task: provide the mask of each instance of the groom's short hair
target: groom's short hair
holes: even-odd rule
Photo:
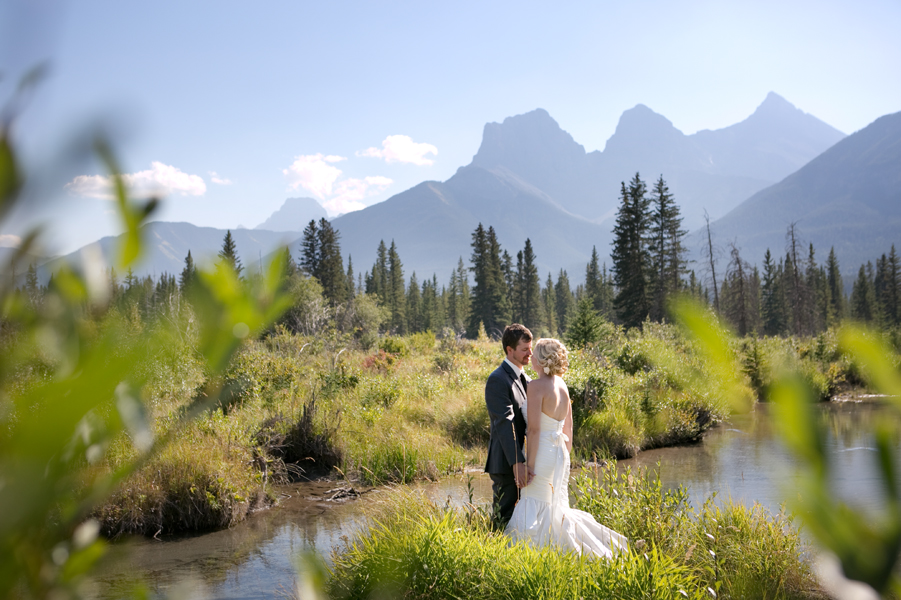
[[[529,343],[533,338],[530,330],[523,325],[516,323],[507,326],[503,332],[502,341],[502,346],[504,354],[506,355],[507,347],[511,347],[515,350],[518,346],[520,341],[524,340]]]

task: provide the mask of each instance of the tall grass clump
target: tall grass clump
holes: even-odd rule
[[[596,455],[623,458],[633,457],[638,451],[658,447],[698,442],[706,430],[724,419],[728,412],[728,400],[722,391],[693,385],[695,375],[709,368],[705,361],[675,327],[669,325],[646,323],[644,331],[632,330],[627,334],[610,338],[605,345],[573,350],[570,355],[570,369],[565,376],[573,403],[575,446],[576,454],[584,458]]]
[[[493,529],[486,507],[440,505],[415,492],[398,490],[372,509],[369,525],[334,554],[328,589],[331,598],[395,597],[493,599],[504,598],[823,598],[799,555],[800,537],[782,517],[772,517],[758,507],[749,509],[726,502],[722,507],[709,503],[697,511],[691,509],[684,490],[663,491],[658,479],[641,472],[618,475],[612,465],[597,483],[585,476],[578,481],[579,508],[588,510],[606,524],[625,533],[631,540],[632,549],[609,560],[593,559],[549,547],[538,549],[522,542],[512,546],[507,537]]]

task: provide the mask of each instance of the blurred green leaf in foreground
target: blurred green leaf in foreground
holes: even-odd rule
[[[109,301],[105,268],[100,257],[86,261],[82,273],[65,266],[54,275],[41,302],[35,304],[18,291],[13,274],[25,272],[20,264],[38,237],[36,230],[25,235],[16,255],[3,268],[4,278],[0,290],[0,497],[0,597],[77,598],[79,581],[104,553],[105,542],[98,537],[99,523],[89,517],[91,510],[165,444],[168,439],[154,439],[142,396],[145,373],[139,366],[175,336],[174,324],[163,322],[136,332],[121,320],[97,320]],[[242,340],[267,328],[287,307],[287,300],[280,291],[284,252],[276,259],[263,276],[245,282],[226,266],[200,272],[194,291],[192,318],[201,334],[196,353],[206,366],[207,382],[216,382]],[[111,172],[116,203],[125,234],[114,267],[125,271],[141,257],[141,226],[154,211],[158,201],[132,202],[108,144],[100,141],[95,150]],[[10,134],[11,116],[0,123],[0,220],[18,203],[24,178]],[[114,472],[98,468],[112,438],[125,434],[134,446],[136,458]],[[222,390],[210,383],[179,416],[181,424],[215,405]],[[32,367],[37,355],[47,375],[23,386],[17,381],[21,373]],[[169,429],[169,439],[179,431],[178,426]]]
[[[901,549],[901,499],[898,486],[897,439],[884,423],[873,430],[874,458],[885,498],[884,506],[879,515],[858,511],[837,499],[829,487],[833,471],[826,445],[827,432],[815,412],[815,397],[801,375],[785,365],[770,392],[775,423],[781,438],[795,459],[798,470],[797,489],[788,505],[821,547],[836,558],[846,578],[867,584],[879,595],[901,594],[901,586],[896,569]],[[897,367],[897,356],[878,333],[851,324],[841,329],[840,348],[862,370],[873,389],[887,396],[888,403],[895,410],[901,410],[901,375]],[[675,317],[686,332],[721,367],[706,376],[714,383],[724,371],[741,372],[740,364],[726,365],[732,360],[728,345],[720,334],[723,330],[711,312],[689,301],[681,301],[673,306]]]

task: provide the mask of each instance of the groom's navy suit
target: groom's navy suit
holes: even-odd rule
[[[512,515],[517,498],[517,489],[514,476],[513,465],[519,462],[526,463],[523,448],[526,430],[526,423],[523,415],[522,408],[526,401],[526,387],[505,360],[488,378],[485,390],[485,399],[490,418],[490,437],[485,471],[490,474],[493,483],[494,507],[502,524],[506,524]]]

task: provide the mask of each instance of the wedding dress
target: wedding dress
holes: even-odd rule
[[[514,541],[527,540],[539,547],[554,545],[565,551],[574,551],[600,557],[609,557],[618,551],[626,549],[628,541],[625,537],[597,522],[589,513],[569,508],[568,485],[570,470],[570,454],[566,445],[568,438],[563,432],[564,421],[558,421],[541,412],[540,428],[533,480],[521,490],[520,498],[505,531]],[[526,443],[534,443],[530,438]]]

